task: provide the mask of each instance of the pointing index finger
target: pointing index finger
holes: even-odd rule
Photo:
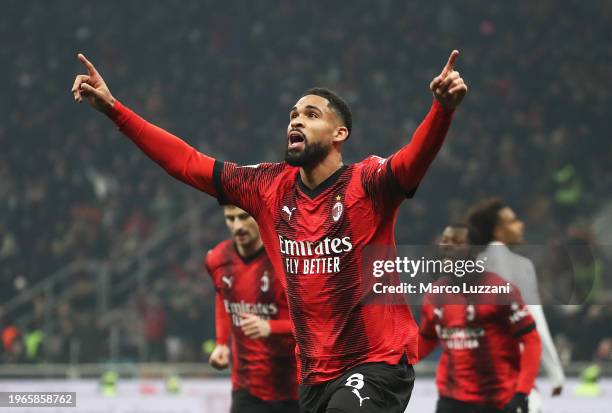
[[[90,76],[97,74],[97,71],[92,63],[81,53],[80,52],[77,56],[78,58],[86,68]]]
[[[447,76],[448,74],[454,70],[455,61],[459,55],[459,51],[457,50],[453,50],[450,55],[446,64],[442,72],[441,73],[441,77],[443,78]]]

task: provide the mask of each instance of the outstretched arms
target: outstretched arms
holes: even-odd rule
[[[415,131],[410,142],[393,155],[390,161],[390,167],[396,179],[404,191],[409,195],[414,192],[442,145],[450,124],[453,112],[461,102],[467,92],[467,85],[454,68],[456,59],[459,55],[458,50],[453,50],[446,64],[439,75],[434,78],[430,84],[430,89],[434,97],[434,102],[429,112],[423,121]]]
[[[87,74],[76,75],[71,91],[76,102],[82,102],[84,96],[91,106],[97,110],[106,114],[115,122],[122,132],[128,136],[145,154],[167,171],[172,176],[184,182],[213,196],[217,195],[213,180],[214,159],[198,151],[179,138],[164,130],[148,122],[124,106],[113,97],[104,80],[91,62],[79,53],[78,58],[87,70]]]

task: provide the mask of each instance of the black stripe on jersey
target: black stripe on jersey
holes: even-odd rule
[[[393,157],[390,157],[387,162],[386,168],[389,179],[391,183],[400,193],[404,193],[407,199],[413,198],[418,188],[418,185],[409,191],[405,191],[403,187],[400,184],[393,172],[391,166],[391,162]]]
[[[339,177],[346,169],[348,165],[343,165],[335,172],[315,188],[311,189],[306,186],[301,179],[300,174],[297,174],[297,182],[302,192],[306,195],[311,199],[313,199],[330,187],[336,182]]]
[[[217,192],[217,200],[220,205],[226,205],[228,204],[222,184],[221,176],[223,170],[224,162],[215,159],[213,169],[213,183],[215,188]]]
[[[536,328],[536,327],[535,323],[533,323],[519,330],[513,334],[513,337],[518,338],[530,332]]]

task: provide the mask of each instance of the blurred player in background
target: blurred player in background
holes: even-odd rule
[[[145,121],[114,98],[97,70],[82,54],[78,56],[89,73],[75,77],[72,90],[75,101],[87,99],[92,107],[107,114],[136,145],[174,177],[217,198],[221,202],[237,205],[255,218],[259,224],[264,244],[277,274],[286,286],[291,318],[295,329],[300,408],[303,413],[328,412],[403,413],[409,401],[414,381],[413,363],[417,361],[417,327],[407,304],[364,305],[363,298],[373,277],[362,268],[362,250],[369,246],[387,246],[389,256],[395,256],[394,227],[399,206],[405,197],[412,197],[443,142],[454,112],[466,94],[468,88],[454,67],[459,52],[454,50],[440,73],[429,84],[434,99],[431,108],[409,143],[387,158],[371,156],[356,164],[344,165],[341,151],[352,130],[352,114],[345,101],[328,89],[314,88],[306,91],[289,111],[285,162],[241,166],[228,162],[222,162],[199,152],[177,137]],[[233,144],[257,144],[245,138]]]
[[[520,293],[513,287],[510,295],[488,297],[484,294],[477,296],[457,294],[429,294],[424,297],[419,332],[419,358],[425,358],[439,343],[442,348],[442,354],[438,365],[436,383],[440,394],[435,413],[528,413],[527,397],[533,386],[538,370],[541,348],[540,340],[533,320],[522,300]],[[450,225],[445,229],[440,242],[440,249],[445,260],[475,259],[470,241],[472,232],[467,225]],[[486,272],[481,274],[444,277],[435,282],[438,286],[468,282],[501,287],[507,282],[494,273]]]
[[[212,278],[216,291],[216,320],[217,344],[210,357],[209,364],[218,369],[227,369],[231,353],[232,361],[232,402],[231,413],[298,413],[295,349],[286,297],[264,249],[257,224],[253,218],[243,210],[234,206],[223,206],[225,221],[233,238],[224,241],[208,252],[205,259],[205,265]],[[230,334],[232,338],[232,351],[228,345]]]
[[[561,363],[552,339],[542,307],[538,287],[538,283],[534,265],[529,259],[517,254],[510,250],[509,246],[514,246],[523,243],[524,226],[523,221],[519,220],[514,211],[499,198],[492,198],[484,200],[470,210],[468,214],[469,223],[477,230],[480,237],[478,244],[487,246],[481,255],[486,258],[486,269],[495,273],[518,287],[534,319],[541,338],[543,347],[542,362],[552,384],[552,396],[561,394],[565,379]],[[530,397],[530,407],[532,412],[537,413],[541,411],[541,397],[535,388]]]

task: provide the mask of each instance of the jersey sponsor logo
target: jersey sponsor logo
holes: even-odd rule
[[[479,339],[485,335],[485,330],[480,327],[459,327],[445,328],[438,324],[435,326],[436,332],[439,338],[444,344],[447,349],[454,350],[476,349],[480,347]]]
[[[309,241],[298,241],[287,238],[279,234],[280,253],[284,256],[285,270],[287,274],[313,275],[318,274],[332,274],[340,272],[340,258],[338,255],[349,252],[353,249],[350,237],[334,238],[327,237],[321,240],[313,242]]]
[[[224,305],[227,313],[231,315],[232,322],[234,326],[239,327],[241,326],[241,320],[238,314],[254,314],[265,320],[269,320],[278,314],[278,306],[274,303],[263,303],[259,302],[253,303],[242,300],[238,302],[234,302],[224,299]]]
[[[347,236],[342,238],[331,238],[327,237],[321,240],[315,242],[307,241],[295,241],[278,234],[280,247],[280,251],[282,254],[294,256],[312,256],[316,255],[320,256],[324,255],[339,254],[346,252],[350,252],[353,248],[350,237]]]
[[[285,212],[288,216],[288,220],[290,220],[292,215],[293,211],[297,209],[296,207],[291,208],[291,210],[287,205],[283,206],[282,211]]]

